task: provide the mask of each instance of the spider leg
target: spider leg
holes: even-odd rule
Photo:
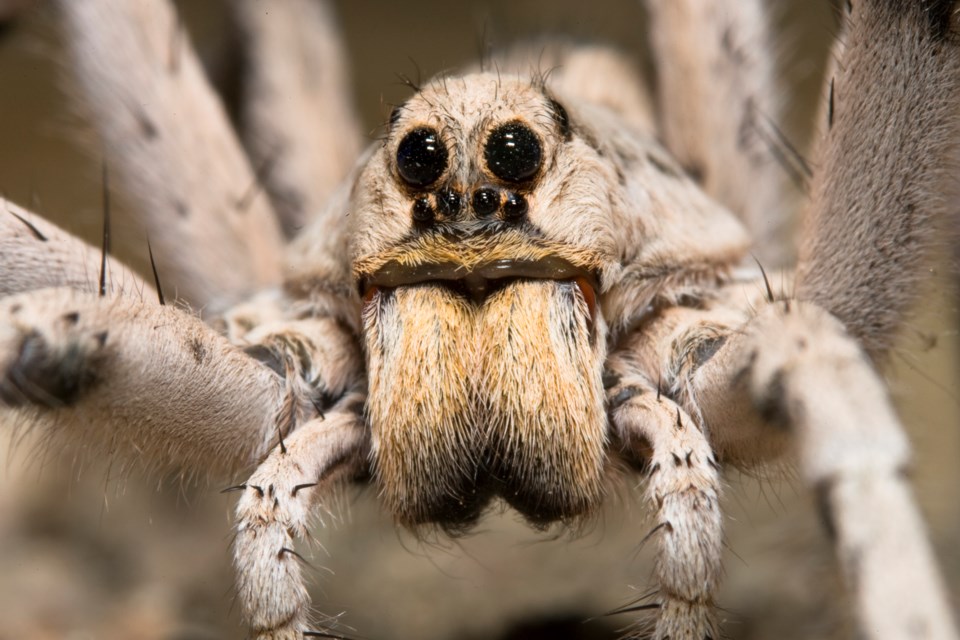
[[[719,468],[705,433],[678,405],[657,391],[656,386],[640,373],[621,354],[611,357],[608,371],[617,377],[617,383],[607,390],[608,407],[616,433],[628,456],[644,459],[647,472],[646,497],[656,511],[656,525],[648,536],[654,536],[659,544],[654,572],[660,589],[655,602],[659,609],[652,638],[720,638],[719,629],[715,615],[714,595],[720,583],[723,525],[719,502],[720,489]]]
[[[92,293],[99,291],[102,252],[56,226],[7,200],[0,199],[0,297],[33,290],[54,287],[67,287]],[[108,256],[106,260],[105,292],[111,295],[118,293],[156,300],[157,293],[124,265]]]
[[[257,196],[257,179],[247,161],[220,102],[212,90],[169,2],[128,2],[124,0],[61,0],[55,2],[67,47],[67,62],[74,84],[108,150],[107,162],[149,233],[161,271],[171,290],[195,306],[210,305],[219,310],[264,286],[280,282],[282,238],[268,199]]]
[[[739,285],[729,285],[729,297],[710,304],[707,309],[675,308],[664,312],[624,344],[611,361],[614,385],[607,395],[615,426],[625,440],[622,410],[615,410],[618,402],[652,402],[646,387],[621,372],[633,370],[661,376],[662,397],[673,398],[707,434],[718,459],[726,465],[749,467],[775,458],[791,445],[797,454],[804,479],[815,493],[855,605],[858,625],[864,637],[905,637],[915,628],[927,629],[930,638],[957,638],[951,615],[925,531],[905,477],[910,449],[881,382],[862,348],[844,330],[839,321],[812,304],[793,300],[766,301],[754,296],[745,303]],[[698,535],[711,540],[709,530],[701,524]],[[643,452],[642,442],[630,450]],[[645,437],[656,452],[656,442]]]
[[[262,178],[288,237],[294,235],[321,211],[357,159],[361,148],[360,129],[354,113],[343,47],[329,3],[304,0],[289,0],[267,6],[256,0],[241,0],[230,4],[242,31],[249,69],[243,108],[246,137],[256,164],[265,167]]]
[[[745,222],[755,242],[754,251],[766,267],[780,267],[791,263],[792,244],[786,179],[788,175],[773,156],[779,152],[791,171],[799,158],[782,138],[775,124],[780,114],[776,98],[778,91],[769,20],[764,1],[752,0],[647,0],[651,22],[650,36],[658,68],[659,115],[665,143],[678,160],[715,200],[726,206]]]
[[[62,288],[41,290],[3,298],[0,307],[0,404],[21,411],[25,422],[83,447],[142,457],[151,466],[230,475],[255,463],[304,422],[328,410],[360,384],[362,365],[356,336],[335,317],[326,316],[268,322],[246,330],[234,345],[196,318],[176,308],[142,301],[131,296],[109,297]],[[228,317],[240,323],[241,315]]]
[[[956,200],[945,195],[955,172],[951,157],[960,138],[960,120],[956,116],[956,106],[960,101],[960,52],[956,3],[942,0],[903,2],[866,0],[847,4],[847,21],[841,58],[828,82],[829,101],[808,210],[797,278],[796,297],[814,302],[837,317],[875,360],[884,355],[922,287],[933,243],[937,241],[936,220]]]
[[[26,422],[81,437],[81,442],[120,443],[127,453],[156,452],[158,466],[174,465],[217,472],[234,472],[256,462],[281,435],[328,408],[363,381],[355,305],[314,282],[317,292],[296,291],[303,297],[294,301],[280,289],[270,289],[214,318],[217,331],[178,308],[160,306],[158,294],[125,266],[76,238],[9,201],[0,204],[0,294],[5,310],[0,318],[4,339],[0,359],[4,403],[21,407]],[[226,413],[221,410],[240,394],[245,398]],[[105,263],[102,294],[99,276]],[[92,430],[101,437],[83,439]]]
[[[654,321],[647,339],[659,342],[644,359],[660,359],[660,368],[669,372],[672,395],[707,428],[719,459],[748,466],[777,454],[786,438],[794,443],[805,480],[814,489],[856,607],[858,626],[863,637],[905,637],[921,628],[927,637],[956,638],[957,634],[924,528],[903,473],[909,454],[906,439],[870,361],[883,355],[915,296],[944,190],[942,171],[957,139],[955,111],[958,84],[954,2],[849,2],[852,11],[826,114],[827,123],[796,283],[797,302],[759,283],[755,290],[769,289],[767,300],[729,298],[706,311],[674,310],[672,320]],[[742,308],[744,323],[724,316],[711,332],[704,331],[718,312],[725,315]]]
[[[815,492],[827,530],[834,542],[848,588],[854,596],[859,629],[865,638],[906,637],[921,628],[929,638],[957,638],[956,631],[923,524],[904,476],[910,448],[881,382],[863,350],[850,338],[836,319],[814,305],[795,301],[782,301],[766,305],[743,328],[730,334],[716,353],[691,374],[690,401],[714,435],[726,430],[744,429],[743,422],[752,423],[754,432],[779,432],[792,436],[805,480]]]
[[[154,468],[178,467],[192,473],[234,474],[272,453],[244,487],[248,490],[239,503],[235,556],[242,609],[257,637],[303,637],[309,606],[292,540],[305,532],[307,514],[318,492],[341,474],[363,472],[368,433],[359,414],[363,403],[361,358],[352,305],[317,285],[300,300],[290,300],[281,289],[267,290],[215,319],[230,341],[189,313],[156,303],[155,294],[118,263],[111,267],[113,280],[121,276],[147,297],[117,295],[118,285],[98,296],[96,275],[88,272],[99,267],[99,252],[10,203],[7,216],[0,217],[0,247],[11,249],[0,257],[5,273],[23,274],[43,256],[57,260],[60,270],[36,270],[47,275],[6,278],[0,312],[0,416],[9,411],[18,422],[84,449],[124,455]],[[16,292],[52,284],[76,286]]]
[[[338,478],[354,476],[365,472],[369,434],[359,414],[363,404],[362,394],[348,394],[327,416],[305,423],[287,440],[284,447],[275,449],[242,487],[243,493],[236,510],[237,526],[233,552],[240,604],[254,640],[300,640],[308,629],[310,599],[303,582],[301,563],[303,559],[294,549],[294,540],[308,535],[307,524],[311,508]]]
[[[16,409],[27,425],[42,428],[51,437],[64,438],[81,449],[125,453],[152,467],[177,467],[230,474],[259,460],[276,442],[278,424],[288,398],[282,378],[232,345],[192,315],[174,308],[123,296],[106,297],[62,288],[36,291],[2,298],[0,307],[0,409]]]
[[[705,383],[701,376],[706,364],[733,352],[725,347],[731,336],[740,332],[752,316],[750,310],[766,305],[764,285],[752,282],[730,284],[705,309],[680,306],[662,310],[640,330],[631,335],[621,346],[619,357],[630,362],[633,367],[658,380],[660,392],[678,403],[706,430],[716,457],[725,464],[740,468],[750,468],[777,458],[787,451],[791,440],[785,431],[771,429],[758,415],[751,404],[739,402],[740,395],[728,396],[730,390],[722,384]],[[742,385],[743,380],[730,380],[731,385]],[[741,392],[741,387],[731,387]],[[709,421],[706,407],[710,410]]]
[[[313,410],[305,414],[298,408],[298,418],[292,421],[291,428],[315,412],[322,414],[337,402],[349,391],[357,388],[362,382],[363,363],[356,334],[334,316],[314,316],[299,320],[284,319],[264,323],[245,333],[239,344],[244,345],[246,353],[265,363],[284,378],[289,389],[288,397],[308,400]]]

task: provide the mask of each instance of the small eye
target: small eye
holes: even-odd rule
[[[420,188],[428,186],[437,181],[447,168],[448,153],[436,130],[429,128],[418,128],[407,134],[398,145],[396,159],[398,172],[403,180],[411,186]]]
[[[437,209],[444,217],[455,217],[461,212],[463,205],[463,199],[461,195],[455,191],[450,189],[445,189],[437,192],[436,197]]]
[[[512,220],[517,220],[523,217],[528,212],[528,204],[523,195],[515,193],[508,193],[507,197],[502,207],[505,218]]]
[[[525,182],[536,174],[541,166],[542,152],[539,140],[534,132],[521,122],[514,121],[499,126],[488,137],[485,147],[485,160],[490,171],[499,178],[508,182]]]
[[[412,217],[416,222],[425,224],[433,221],[434,217],[434,211],[430,203],[429,197],[420,197],[415,200],[412,211]]]
[[[500,207],[500,194],[498,190],[488,187],[483,187],[475,191],[472,198],[472,207],[477,215],[485,217],[494,214]]]

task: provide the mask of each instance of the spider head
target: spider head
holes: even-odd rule
[[[355,275],[364,291],[376,286],[396,286],[402,279],[464,281],[470,289],[482,264],[500,260],[502,278],[518,277],[562,279],[574,271],[590,276],[597,286],[608,288],[620,266],[617,229],[610,214],[612,193],[617,190],[617,175],[585,137],[575,135],[566,108],[538,85],[522,79],[483,73],[435,80],[393,113],[384,143],[370,158],[354,189],[352,232]],[[425,264],[450,266],[425,273]],[[568,265],[558,272],[561,260]],[[532,264],[546,259],[543,267]]]
[[[354,274],[364,300],[363,322],[369,378],[368,414],[373,434],[373,461],[382,494],[398,519],[409,524],[436,522],[453,529],[473,522],[491,498],[499,495],[535,523],[574,517],[590,510],[601,499],[607,432],[601,378],[606,349],[606,325],[596,301],[618,272],[617,230],[609,209],[617,178],[595,149],[574,133],[566,109],[543,89],[527,81],[490,74],[435,80],[395,112],[384,145],[374,152],[358,178],[351,207]]]

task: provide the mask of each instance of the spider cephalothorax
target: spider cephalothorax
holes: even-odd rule
[[[262,176],[271,199],[239,198],[254,176],[189,51],[168,51],[176,20],[165,2],[58,1],[80,89],[108,144],[124,160],[117,169],[184,298],[215,315],[208,323],[166,304],[154,264],[155,290],[103,255],[12,204],[0,222],[0,400],[30,424],[165,465],[235,472],[257,465],[240,491],[234,553],[241,610],[258,640],[309,636],[309,607],[294,539],[305,536],[308,511],[336,480],[374,478],[387,509],[404,525],[436,524],[455,533],[473,525],[493,498],[501,498],[536,526],[576,519],[594,510],[605,495],[612,457],[622,455],[643,472],[658,547],[654,590],[636,610],[655,612],[653,637],[703,640],[720,634],[714,601],[722,573],[721,469],[764,464],[795,441],[802,475],[815,493],[855,600],[860,630],[866,637],[957,636],[903,472],[909,450],[875,369],[906,311],[945,191],[940,170],[959,140],[960,54],[955,4],[944,0],[856,0],[842,8],[849,29],[829,87],[822,144],[797,271],[771,281],[749,258],[750,234],[760,259],[782,267],[783,176],[770,157],[791,151],[767,115],[774,83],[771,63],[749,49],[765,50],[763,12],[756,0],[649,0],[661,77],[659,127],[629,64],[607,50],[556,48],[538,57],[558,66],[551,75],[515,54],[491,71],[435,78],[392,113],[383,142],[362,155],[340,189],[330,192],[358,148],[335,80],[340,77],[327,19],[317,3],[236,1],[235,11],[254,49],[248,125],[254,154],[277,164]],[[118,50],[128,54],[128,75],[109,62]],[[178,256],[184,245],[202,253],[195,264]],[[330,122],[305,115],[323,110],[341,114]],[[287,247],[280,230],[291,233],[313,218]]]

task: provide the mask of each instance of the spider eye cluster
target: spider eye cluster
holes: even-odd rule
[[[538,137],[528,126],[518,121],[511,121],[499,126],[491,132],[485,143],[484,156],[489,170],[498,178],[506,182],[518,183],[528,181],[536,175],[542,165],[542,148]]]
[[[416,193],[410,213],[415,224],[428,226],[439,220],[454,220],[460,218],[465,210],[471,210],[479,218],[491,218],[495,216],[505,222],[518,222],[524,219],[529,209],[526,192],[542,170],[543,149],[540,137],[526,124],[517,118],[497,124],[487,135],[482,144],[481,152],[487,175],[500,180],[499,185],[478,180],[475,184],[464,186],[439,184],[450,167],[450,153],[436,128],[429,126],[420,126],[405,133],[397,146],[395,159],[397,172],[403,183]]]
[[[419,188],[427,187],[437,181],[443,174],[447,167],[448,161],[448,152],[437,131],[427,127],[421,127],[409,132],[398,144],[396,160],[398,173],[405,182],[412,187]]]

